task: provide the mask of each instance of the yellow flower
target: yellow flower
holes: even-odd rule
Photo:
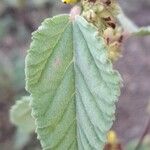
[[[73,4],[78,2],[80,0],[62,0],[63,3],[69,4]]]
[[[107,144],[105,146],[104,150],[122,150],[122,147],[120,141],[118,139],[117,135],[115,131],[112,130],[108,132],[107,137]]]
[[[118,142],[117,136],[115,132],[116,131],[111,131],[113,130],[109,131],[107,137],[108,143],[113,144],[119,143]]]

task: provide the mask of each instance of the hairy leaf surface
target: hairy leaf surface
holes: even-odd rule
[[[112,125],[114,119],[115,107],[115,103],[118,98],[120,91],[120,77],[116,71],[114,71],[111,64],[107,58],[107,50],[104,45],[102,40],[96,36],[96,29],[81,17],[76,17],[75,21],[71,22],[68,15],[62,15],[44,21],[40,28],[33,34],[33,41],[27,55],[26,64],[26,82],[27,90],[31,93],[32,99],[32,113],[36,121],[38,138],[40,139],[42,146],[44,150],[97,150],[102,149],[106,139],[106,134]]]
[[[75,84],[73,60],[73,36],[72,24],[69,20],[67,15],[65,16],[58,16],[52,19],[45,20],[41,27],[34,33],[33,37],[33,41],[27,57],[26,64],[27,88],[32,95],[33,99],[32,103],[33,113],[36,120],[37,128],[37,132],[42,145],[43,149],[70,149],[77,149],[76,134],[76,123],[75,90]]]
[[[115,107],[115,102],[118,98],[119,94],[119,89],[120,79],[118,75],[112,68],[112,66],[108,60],[107,55],[107,51],[101,38],[96,37],[96,30],[93,26],[89,24],[82,18],[79,16],[74,24],[74,37],[75,45],[74,43],[75,59],[75,73],[76,89],[75,87],[76,93],[76,107],[77,123],[78,145],[80,150],[96,150],[103,149],[103,145],[106,140],[106,134],[112,125],[114,119]]]

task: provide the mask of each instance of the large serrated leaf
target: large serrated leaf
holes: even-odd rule
[[[114,119],[115,107],[115,102],[118,98],[120,91],[120,77],[117,72],[113,70],[111,63],[107,60],[107,50],[104,45],[102,40],[96,36],[96,29],[81,17],[76,17],[75,22],[71,22],[68,15],[61,15],[63,16],[58,16],[51,19],[47,19],[37,31],[33,35],[33,41],[32,43],[26,59],[26,86],[32,97],[32,104],[31,102],[33,117],[34,115],[36,121],[38,138],[40,139],[42,146],[44,150],[65,150],[69,149],[74,150],[102,150],[106,139],[106,134],[112,125]]]

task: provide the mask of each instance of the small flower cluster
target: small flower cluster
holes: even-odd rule
[[[105,28],[109,26],[110,26],[114,27],[115,25],[115,16],[117,16],[119,12],[119,7],[116,2],[115,0],[82,0],[81,3],[82,3],[83,11],[82,15],[83,15],[87,20],[88,21],[92,23],[101,30],[107,29]]]
[[[121,55],[121,44],[123,40],[123,31],[119,25],[118,24],[116,19],[118,14],[119,14],[119,6],[116,0],[81,0],[82,5],[83,9],[82,15],[87,21],[91,23],[95,26],[97,27],[99,35],[103,37],[105,42],[108,49],[108,56],[111,61],[116,61]]]
[[[122,29],[121,27],[117,27],[114,29],[110,27],[109,27],[105,30],[104,31],[103,36],[106,43],[106,45],[108,49],[108,56],[111,61],[117,61],[120,56],[121,58],[121,44],[123,40],[123,34]]]
[[[117,18],[117,16],[120,12],[120,8],[118,4],[117,0],[61,0],[65,3],[70,4],[80,2],[82,7],[82,14],[81,14],[88,22],[93,24],[97,28],[99,36],[103,37],[106,44],[106,46],[108,50],[108,57],[112,62],[118,60],[118,59],[121,55],[121,46],[123,39],[123,31],[121,27],[119,25],[116,18]],[[71,13],[73,17],[70,19],[74,19],[75,14],[80,14],[80,10],[81,11],[78,7],[74,7],[74,9],[72,9]]]

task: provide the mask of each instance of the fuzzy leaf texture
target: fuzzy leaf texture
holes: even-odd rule
[[[24,97],[22,97],[22,99],[17,101],[15,105],[11,108],[10,113],[10,118],[11,122],[15,125],[21,130],[25,132],[34,132],[35,130],[35,123],[33,117],[31,115],[31,107],[29,105],[31,98],[32,97],[26,96]]]
[[[117,100],[120,93],[120,83],[121,79],[119,74],[115,71],[113,69],[112,65],[107,58],[107,51],[101,38],[97,38],[95,26],[90,25],[84,18],[77,16],[74,22],[71,22],[68,15],[60,15],[62,16],[57,16],[51,19],[46,19],[39,28],[33,35],[32,42],[26,58],[26,89],[31,93],[32,99],[31,105],[32,107],[32,113],[36,122],[38,138],[40,139],[43,150],[102,150],[106,139],[106,134],[111,127],[114,119],[115,107],[115,103]]]

